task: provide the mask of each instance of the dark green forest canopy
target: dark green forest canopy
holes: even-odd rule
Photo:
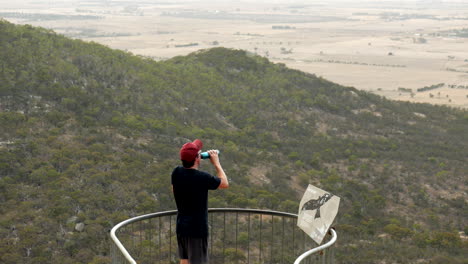
[[[70,39],[46,29],[16,25],[0,20],[0,204],[0,263],[108,263],[108,230],[120,221],[137,215],[176,208],[171,194],[169,176],[173,167],[179,164],[177,152],[183,143],[200,137],[208,148],[219,148],[222,152],[222,163],[231,181],[230,189],[210,193],[210,207],[262,208],[297,213],[300,196],[310,182],[343,198],[336,225],[340,234],[337,257],[339,263],[366,263],[444,259],[456,264],[467,258],[467,244],[458,234],[467,231],[467,202],[466,198],[468,166],[468,115],[466,111],[447,107],[393,101],[350,87],[344,87],[314,75],[294,70],[242,50],[214,48],[160,62],[93,43]],[[360,240],[373,245],[372,251],[358,251]],[[77,223],[85,223],[84,232],[74,230]],[[211,170],[210,165],[204,163],[202,169]]]

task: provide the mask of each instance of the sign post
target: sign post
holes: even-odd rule
[[[308,188],[306,190],[300,203],[298,215],[298,227],[302,229],[307,234],[319,245],[321,244],[323,239],[327,233],[337,214],[339,206],[340,198],[315,186],[309,184]]]

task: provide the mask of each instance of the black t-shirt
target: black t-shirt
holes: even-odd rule
[[[173,171],[171,177],[171,182],[173,186],[174,195],[178,211],[176,230],[177,234],[182,236],[197,237],[208,237],[208,190],[214,190],[218,188],[222,180],[205,172],[194,169],[187,169],[181,166],[177,166]]]

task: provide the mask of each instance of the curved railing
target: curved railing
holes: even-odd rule
[[[322,245],[312,249],[304,253],[300,256],[298,257],[294,263],[295,264],[299,264],[305,259],[311,255],[321,251],[329,247],[335,243],[337,238],[337,235],[334,229],[330,229],[330,233],[332,236],[332,238],[326,243]]]
[[[329,249],[323,254],[325,248],[330,246],[337,240],[335,231],[331,230],[333,238],[316,250],[314,242],[297,227],[297,215],[283,212],[253,209],[227,208],[218,208],[216,209],[208,209],[210,230],[209,243],[209,255],[211,264],[248,263],[307,263],[334,263],[334,249]],[[139,216],[123,221],[111,229],[111,256],[113,264],[179,263],[175,230],[175,223],[177,211],[173,210]],[[318,252],[320,250],[322,254],[310,255]]]

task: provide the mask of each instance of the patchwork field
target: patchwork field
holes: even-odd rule
[[[390,99],[448,105],[468,109],[468,1],[323,1],[300,5],[296,2],[277,1],[273,3],[253,1],[177,1],[153,3],[149,1],[63,1],[9,2],[0,0],[0,17],[14,23],[46,27],[70,37],[101,43],[110,47],[161,60],[203,49],[220,46],[247,50],[293,68],[318,75],[340,84],[374,92]]]

